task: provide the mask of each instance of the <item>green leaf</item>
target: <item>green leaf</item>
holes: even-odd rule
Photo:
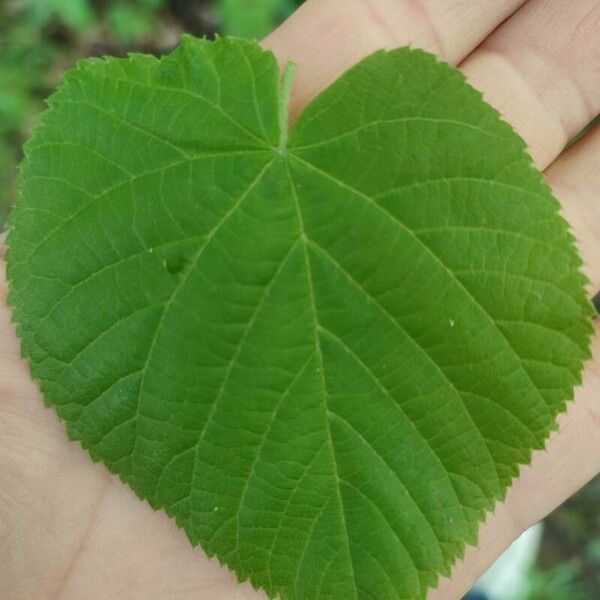
[[[68,432],[152,505],[172,515],[192,540],[258,587],[289,600],[421,598],[476,539],[478,524],[548,435],[576,385],[589,350],[592,313],[573,240],[550,191],[516,135],[455,70],[423,52],[404,49],[376,53],[345,74],[307,107],[288,136],[286,125],[291,68],[280,85],[276,59],[253,43],[227,39],[210,42],[186,38],[181,48],[160,61],[148,56],[86,61],[68,75],[29,145],[9,240],[10,301],[26,358],[47,399],[66,423]]]

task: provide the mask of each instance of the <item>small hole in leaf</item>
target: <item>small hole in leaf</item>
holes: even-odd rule
[[[184,271],[187,260],[185,256],[180,254],[163,258],[162,263],[163,268],[171,274],[176,275],[180,274]]]

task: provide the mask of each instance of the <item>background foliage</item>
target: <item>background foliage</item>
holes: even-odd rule
[[[107,54],[124,55],[131,50],[161,54],[175,46],[182,32],[211,36],[218,32],[235,35],[260,38],[295,9],[304,0],[0,0],[0,230],[14,198],[17,165],[22,156],[22,147],[44,106],[43,101],[57,85],[63,72],[82,57]],[[544,540],[537,567],[532,576],[528,600],[586,600],[598,596],[600,584],[600,477],[547,519]]]

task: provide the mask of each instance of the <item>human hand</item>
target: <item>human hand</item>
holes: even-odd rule
[[[560,0],[342,0],[309,0],[293,18],[264,42],[284,61],[291,58],[299,65],[294,104],[296,114],[306,102],[353,63],[378,48],[407,45],[420,46],[459,66],[525,139],[538,166],[545,170],[579,241],[594,292],[600,285],[600,129],[596,129],[565,154],[563,145],[600,111],[600,7],[596,0],[567,3]],[[10,600],[82,599],[260,600],[264,595],[236,582],[235,577],[188,543],[183,533],[163,514],[152,511],[100,465],[93,465],[81,447],[69,442],[54,413],[44,409],[42,399],[21,358],[5,300],[4,262],[0,268],[0,597]],[[461,596],[474,580],[522,530],[548,513],[600,470],[600,339],[597,334],[594,344],[595,360],[588,364],[584,384],[560,421],[560,432],[552,436],[546,452],[537,452],[531,467],[524,468],[506,498],[482,528],[478,549],[469,549],[465,558],[428,598],[452,600]],[[508,18],[522,4],[522,10]]]

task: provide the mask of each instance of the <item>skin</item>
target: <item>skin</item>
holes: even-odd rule
[[[354,62],[378,48],[411,45],[426,49],[459,66],[525,139],[538,166],[543,169],[571,224],[585,261],[591,295],[600,288],[600,132],[599,126],[567,152],[561,152],[567,142],[600,112],[600,4],[595,0],[468,0],[310,0],[263,44],[274,50],[282,62],[292,58],[299,66],[293,102],[293,114]],[[79,445],[69,442],[54,412],[44,409],[42,398],[19,355],[19,347],[6,303],[5,264],[0,258],[0,597],[15,600],[145,599],[265,600],[247,584],[238,584],[232,574],[189,544],[183,533],[162,512],[154,512],[104,468],[93,464]],[[527,527],[544,517],[600,471],[600,338],[594,340],[594,358],[587,366],[583,383],[544,451],[538,453],[482,528],[478,548],[468,548],[465,558],[428,598],[434,600],[459,598],[494,559]]]

